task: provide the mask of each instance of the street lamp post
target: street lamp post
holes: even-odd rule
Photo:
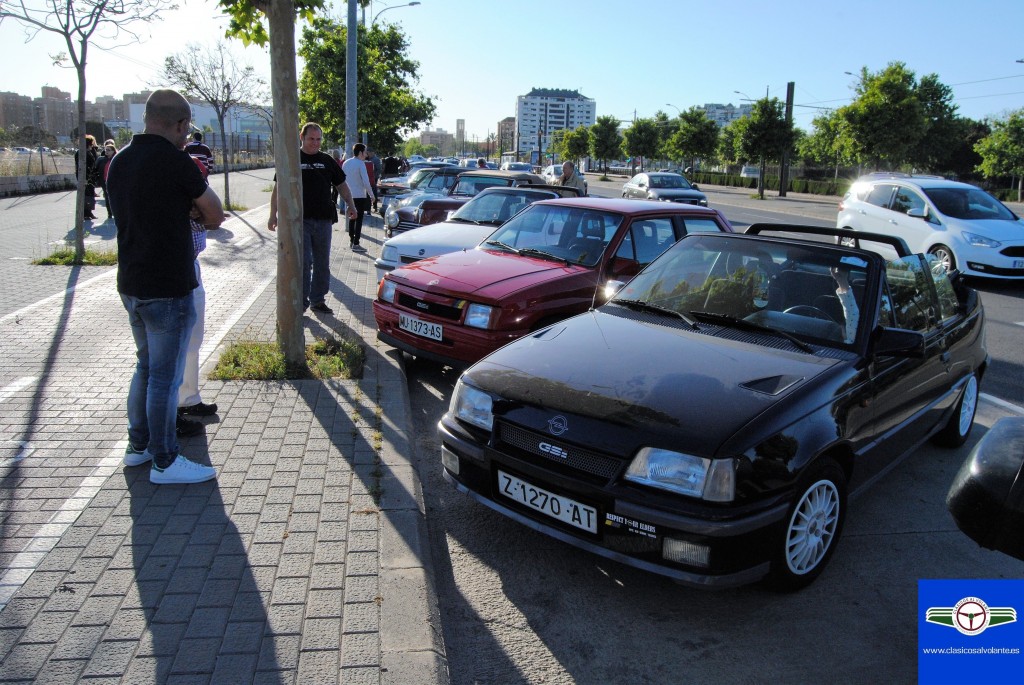
[[[666,106],[672,107],[672,108],[676,109],[679,116],[681,116],[681,112],[680,108],[670,103],[666,103]]]
[[[376,22],[378,17],[385,12],[393,9],[397,9],[403,7],[408,7],[417,6],[422,3],[417,0],[400,5],[396,5],[391,7],[387,7],[380,11],[372,17],[371,25],[374,25]]]

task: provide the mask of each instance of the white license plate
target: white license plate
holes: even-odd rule
[[[438,341],[442,341],[443,327],[440,325],[427,322],[421,320],[404,314],[399,314],[399,327],[404,330],[416,335]]]
[[[1017,269],[1024,268],[1024,260],[1014,260],[1013,263],[1013,267],[1011,268]]]
[[[498,470],[499,492],[504,496],[560,521],[595,534],[597,530],[597,513],[596,509],[563,496],[558,495]]]

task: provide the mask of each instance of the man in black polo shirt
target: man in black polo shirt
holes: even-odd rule
[[[322,130],[318,123],[305,123],[301,130],[300,164],[302,177],[303,218],[303,309],[310,308],[315,311],[326,314],[334,313],[324,301],[329,291],[330,279],[329,263],[333,223],[337,221],[337,213],[331,193],[332,187],[337,189],[346,203],[348,217],[355,219],[356,214],[351,193],[345,181],[345,175],[336,161],[328,154],[321,152]],[[275,232],[278,222],[278,192],[276,182],[271,197],[268,229]]]
[[[117,226],[118,264],[117,287],[128,314],[137,353],[137,363],[128,394],[128,444],[123,462],[128,467],[152,462],[150,480],[155,483],[197,483],[215,478],[215,469],[191,461],[179,454],[176,434],[177,396],[183,376],[188,339],[196,316],[192,291],[197,285],[189,214],[196,209],[204,226],[218,226],[225,220],[220,199],[207,185],[193,160],[183,151],[191,124],[191,105],[174,90],[156,90],[146,102],[144,133],[133,136],[132,142],[110,161],[107,181],[109,200]]]

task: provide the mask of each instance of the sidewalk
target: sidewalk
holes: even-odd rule
[[[115,289],[113,268],[72,270],[15,265],[2,268],[13,291],[59,294],[34,302],[0,317],[0,596],[0,683],[447,683],[448,677],[431,574],[422,492],[410,436],[411,414],[400,355],[377,343],[371,305],[376,287],[373,263],[384,236],[378,216],[364,229],[365,253],[350,252],[344,230],[335,230],[329,318],[306,317],[307,340],[334,332],[362,339],[367,357],[363,379],[347,381],[219,382],[204,380],[223,346],[240,339],[274,340],[276,313],[276,240],[267,230],[265,205],[232,219],[212,234],[201,260],[207,293],[206,340],[200,354],[203,400],[218,403],[219,414],[204,420],[205,434],[182,441],[182,453],[218,468],[217,481],[189,486],[152,486],[145,467],[122,467],[125,436],[124,400],[135,357],[127,320]],[[5,239],[23,229],[10,211],[0,216]]]

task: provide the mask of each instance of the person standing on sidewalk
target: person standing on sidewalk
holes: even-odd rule
[[[329,155],[321,151],[323,133],[319,124],[311,122],[303,125],[300,135],[300,165],[302,177],[303,223],[303,309],[310,308],[315,311],[327,314],[333,313],[325,301],[330,285],[329,261],[333,223],[338,219],[331,192],[335,187],[346,202],[348,216],[354,218],[356,214],[345,174],[335,160]],[[268,230],[275,232],[278,224],[278,191],[275,174],[275,184],[271,197]]]
[[[103,193],[105,203],[107,207],[107,214],[108,218],[112,217],[107,194],[106,174],[107,166],[117,151],[116,145],[114,139],[109,139],[104,142],[103,151],[96,160],[95,167],[95,172],[96,182],[100,187]]]
[[[203,134],[199,131],[195,131],[192,135],[192,141],[186,145],[185,150],[190,156],[199,158],[204,165],[208,174],[213,172],[214,164],[214,158],[213,153],[209,147],[203,141]]]
[[[565,161],[562,166],[562,175],[555,181],[555,185],[568,186],[577,188],[582,196],[587,194],[586,190],[586,186],[583,180],[577,172],[573,163],[569,161]]]
[[[85,173],[85,198],[84,202],[85,206],[84,217],[85,220],[93,220],[96,218],[94,214],[96,199],[95,189],[96,181],[96,161],[98,157],[97,151],[98,147],[94,136],[88,133],[85,137],[85,153],[86,159],[85,164],[86,168]],[[79,161],[79,150],[74,153],[75,167],[77,171]]]
[[[194,206],[201,215],[203,225],[219,225],[225,219],[220,199],[207,184],[192,159],[183,151],[191,124],[191,108],[187,100],[175,90],[155,90],[147,101],[144,114],[145,130],[111,160],[108,175],[108,190],[117,228],[118,265],[117,287],[129,318],[138,358],[128,393],[128,443],[123,462],[128,467],[151,462],[150,481],[157,484],[206,482],[216,476],[215,468],[193,462],[180,454],[176,433],[177,397],[184,371],[188,340],[196,315],[192,298],[196,282],[190,214]]]
[[[379,195],[379,184],[383,175],[383,162],[372,147],[367,147],[367,161],[372,164],[373,174],[371,180],[373,184],[374,197],[372,211],[377,212],[377,206]]]
[[[349,214],[348,231],[350,239],[350,249],[355,250],[361,250],[360,241],[364,216],[371,208],[372,199],[375,198],[372,182],[370,181],[366,166],[366,147],[361,143],[355,143],[352,148],[352,155],[343,163],[342,168],[346,177],[350,179],[351,198],[350,207],[354,206],[357,214],[353,219],[351,210]]]

